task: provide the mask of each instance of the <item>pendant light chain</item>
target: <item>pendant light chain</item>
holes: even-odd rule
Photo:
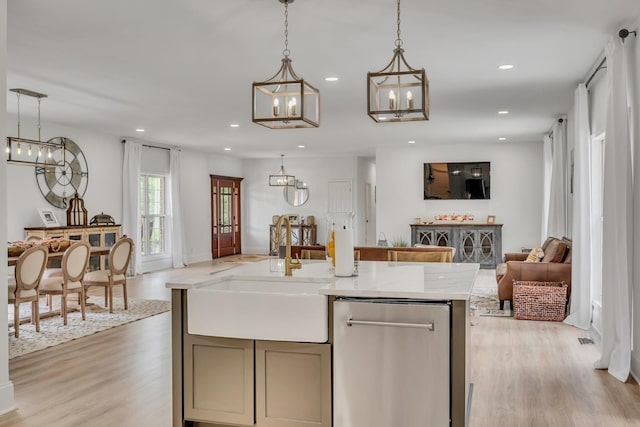
[[[401,22],[400,15],[400,0],[397,0],[397,38],[395,42],[396,46],[396,47],[400,48],[402,46],[403,42],[401,38],[401,33],[400,26]]]
[[[41,102],[41,98],[38,98],[38,121],[37,125],[38,131],[38,141],[41,141],[41,117],[40,113],[41,109],[40,110]]]
[[[290,3],[286,0],[284,1],[285,7],[285,48],[283,51],[285,58],[288,58],[290,51],[288,48],[288,3]]]
[[[18,126],[17,138],[20,139],[20,124],[21,120],[20,111],[20,93],[18,92],[16,92],[17,98],[17,118]]]

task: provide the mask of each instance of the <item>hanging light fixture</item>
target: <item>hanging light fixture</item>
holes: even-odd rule
[[[477,178],[482,176],[482,168],[480,167],[473,167],[475,168],[471,168],[471,173],[472,177],[476,177]]]
[[[283,162],[284,154],[281,154],[281,165],[280,169],[277,174],[269,175],[269,186],[288,187],[294,187],[296,183],[295,176],[289,175],[285,172]]]
[[[377,72],[369,72],[367,81],[368,97],[367,103],[369,116],[376,122],[399,122],[425,120],[429,120],[429,100],[428,95],[429,85],[424,68],[418,70],[409,66],[404,56],[403,42],[400,36],[400,0],[397,0],[397,38],[395,42],[396,47],[391,61],[386,67]]]
[[[42,156],[43,149],[46,149],[48,159],[51,159],[51,152],[59,149],[64,148],[64,144],[45,141],[41,141],[41,130],[40,107],[42,98],[46,98],[48,95],[25,89],[18,88],[9,90],[17,94],[17,137],[7,137],[6,150],[6,158],[8,163],[36,166],[37,165],[41,166],[48,161],[43,159]],[[38,130],[38,140],[25,139],[21,137],[21,120],[20,99],[21,95],[37,98],[38,106],[37,126]],[[32,146],[37,148],[37,156],[32,157]],[[22,145],[27,145],[27,151],[26,156],[23,156]],[[62,152],[64,156],[64,150]]]
[[[302,128],[319,127],[319,91],[295,73],[292,67],[288,45],[288,5],[295,0],[277,0],[285,5],[285,48],[283,52],[284,57],[280,68],[274,76],[263,82],[254,82],[252,86],[253,90],[253,104],[252,121],[268,128],[275,129]]]

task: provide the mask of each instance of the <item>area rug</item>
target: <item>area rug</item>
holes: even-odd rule
[[[473,312],[474,308],[478,316],[503,317],[512,317],[512,312],[509,303],[505,303],[505,310],[499,310],[499,301],[495,289],[473,289],[470,304]]]
[[[82,321],[80,311],[68,312],[68,325],[64,327],[62,317],[56,316],[40,320],[40,332],[35,332],[35,326],[30,323],[20,324],[20,336],[16,339],[14,335],[13,320],[13,306],[9,305],[9,359],[76,339],[118,326],[158,314],[169,311],[171,306],[171,301],[128,299],[129,309],[124,311],[123,298],[114,298],[114,313],[109,313],[108,308],[103,307],[104,303],[104,297],[89,297],[86,312],[86,321]],[[21,317],[30,317],[30,304],[21,304]],[[41,306],[41,314],[48,309]]]
[[[265,255],[235,255],[237,256],[232,256],[226,259],[220,260],[224,263],[240,263],[257,262],[272,258],[272,257]]]

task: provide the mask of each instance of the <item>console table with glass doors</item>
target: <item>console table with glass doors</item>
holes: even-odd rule
[[[113,225],[66,226],[54,227],[30,227],[24,228],[25,232],[25,240],[33,239],[58,238],[65,238],[71,240],[78,240],[87,242],[91,247],[112,247],[121,236],[121,227],[118,223]],[[104,255],[91,255],[89,263],[89,270],[108,269],[108,258]]]
[[[452,262],[465,263],[479,263],[481,269],[495,269],[496,265],[502,262],[502,224],[447,223],[440,224],[411,224],[411,246],[417,244],[454,247],[457,251]]]
[[[294,225],[291,225],[291,242],[292,246],[314,246],[317,242],[317,229],[316,224],[298,224]],[[278,247],[280,246],[276,240],[276,228],[274,224],[270,224],[270,244],[269,255],[278,255]],[[284,245],[284,237],[286,234],[284,229],[285,227],[283,224],[281,232],[282,245]]]

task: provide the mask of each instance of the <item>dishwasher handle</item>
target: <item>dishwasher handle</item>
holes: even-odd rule
[[[390,322],[376,321],[356,320],[349,318],[346,322],[347,326],[351,327],[355,325],[370,326],[396,327],[403,328],[411,328],[426,329],[430,331],[434,331],[434,322],[426,323],[410,323]]]

